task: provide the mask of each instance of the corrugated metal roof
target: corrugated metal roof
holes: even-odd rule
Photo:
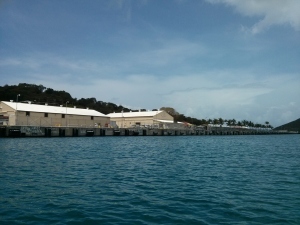
[[[164,111],[145,111],[141,112],[131,112],[111,113],[106,115],[112,118],[118,118],[127,117],[125,118],[134,117],[152,117]]]
[[[10,102],[2,101],[2,102],[15,110],[22,111],[38,112],[45,113],[52,113],[63,114],[74,115],[93,116],[108,117],[108,116],[99,112],[95,110],[89,109],[73,108],[67,107],[67,108],[63,106],[63,107],[44,105],[33,104],[14,102]]]

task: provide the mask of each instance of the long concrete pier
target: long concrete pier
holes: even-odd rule
[[[224,128],[220,127],[204,128],[197,128],[175,129],[161,129],[139,128],[104,128],[82,127],[47,127],[25,126],[2,126],[0,129],[0,137],[82,137],[89,136],[87,137],[96,136],[173,136],[196,135],[253,135],[276,134],[287,134],[291,132],[282,132],[271,130],[267,130],[235,128]]]

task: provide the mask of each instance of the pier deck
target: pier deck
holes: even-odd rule
[[[189,128],[185,129],[162,129],[140,128],[104,128],[82,127],[47,127],[25,126],[2,126],[0,129],[0,137],[80,137],[89,136],[87,137],[96,136],[173,136],[196,135],[252,135],[275,134],[290,134],[290,132],[282,132],[271,130],[248,129],[238,128],[229,128],[215,127],[207,129],[196,128],[196,129]]]

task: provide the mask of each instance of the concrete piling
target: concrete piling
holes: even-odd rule
[[[47,127],[25,126],[2,126],[0,129],[0,137],[81,137],[85,136],[89,137],[96,136],[187,136],[192,135],[196,136],[203,135],[249,135],[272,134],[284,134],[284,133],[272,130],[245,129],[237,128],[220,128],[200,129],[196,128],[194,129],[190,128],[184,129],[165,129],[135,128],[109,128],[77,127]]]

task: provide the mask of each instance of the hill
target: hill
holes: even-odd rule
[[[131,110],[120,105],[119,106],[113,103],[100,101],[97,101],[96,98],[80,98],[82,99],[73,98],[68,92],[62,91],[53,90],[52,88],[47,88],[42,85],[29,84],[25,83],[21,83],[18,85],[6,85],[2,87],[0,85],[0,100],[3,101],[17,100],[17,96],[19,93],[18,100],[20,102],[26,102],[30,101],[34,104],[43,104],[47,103],[49,105],[57,106],[62,105],[66,105],[70,107],[75,106],[79,108],[89,108],[94,109],[102,113],[106,114],[114,112],[119,112],[123,110],[125,111],[129,111]]]
[[[33,104],[46,104],[56,106],[62,105],[70,107],[76,106],[78,108],[88,108],[93,109],[105,114],[124,111],[124,112],[135,111],[139,111],[137,110],[130,109],[121,105],[117,105],[113,103],[109,102],[99,101],[94,97],[90,98],[79,98],[81,99],[73,98],[68,92],[55,90],[51,88],[44,87],[43,85],[39,85],[23,83],[16,85],[10,85],[0,86],[0,101],[10,101],[10,100],[22,102],[27,102],[29,101]],[[197,118],[185,117],[183,114],[168,112],[172,115],[176,121],[188,122],[197,125],[201,125],[201,120],[195,119]],[[146,109],[139,109],[142,111],[146,111]],[[165,107],[161,108],[165,110]],[[152,109],[155,111],[156,109]]]
[[[275,128],[274,130],[283,130],[294,131],[300,133],[300,118],[296,120],[280,126]]]
[[[123,105],[118,105],[109,102],[99,101],[94,97],[90,98],[79,98],[81,99],[73,98],[67,91],[60,91],[45,87],[42,85],[29,84],[25,83],[21,83],[17,85],[8,85],[0,86],[0,101],[9,101],[11,100],[21,102],[27,102],[29,101],[33,104],[46,104],[56,106],[63,105],[68,107],[87,108],[93,109],[102,113],[107,114],[115,112],[121,112],[122,110],[125,112],[133,111],[138,111],[121,106]],[[189,117],[179,113],[174,109],[170,107],[162,107],[159,109],[164,110],[174,117],[174,121],[184,122],[196,125],[217,124],[222,124],[226,123],[229,125],[235,126],[263,127],[263,128],[267,127],[272,128],[271,124],[267,121],[263,124],[255,123],[245,120],[241,121],[237,121],[233,119],[226,120],[221,118],[209,119],[200,119]],[[146,111],[146,109],[139,109],[142,111]],[[158,109],[153,109],[154,111]]]

